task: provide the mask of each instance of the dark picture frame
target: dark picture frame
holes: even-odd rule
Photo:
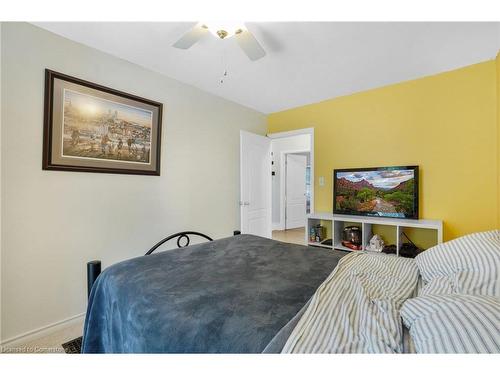
[[[45,68],[44,124],[42,170],[145,175],[160,175],[162,118],[163,104],[158,102],[130,94],[51,70]]]

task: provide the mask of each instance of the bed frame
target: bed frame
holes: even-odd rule
[[[209,241],[214,241],[211,237],[202,233],[194,231],[182,231],[169,236],[163,239],[153,246],[151,249],[146,252],[145,256],[151,255],[152,253],[162,245],[167,242],[177,238],[177,247],[181,248],[189,246],[191,239],[189,236],[198,236],[204,238]],[[94,283],[97,278],[101,272],[101,260],[94,260],[87,263],[87,277],[88,297],[90,296],[91,290]],[[237,230],[233,231],[233,235],[240,235],[241,232]],[[183,244],[182,241],[186,241]]]
[[[169,236],[160,241],[156,244],[147,252],[146,252],[145,256],[152,254],[156,249],[165,243],[173,239],[177,238],[177,247],[180,248],[189,246],[190,242],[190,235],[193,235],[205,238],[209,241],[213,241],[212,238],[202,233],[193,231],[183,231],[185,232],[180,232]],[[185,243],[181,244],[181,239],[185,239]]]

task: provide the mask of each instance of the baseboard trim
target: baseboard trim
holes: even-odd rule
[[[32,341],[51,334],[58,331],[75,324],[79,323],[83,324],[85,317],[85,313],[81,313],[74,316],[39,328],[7,339],[1,342],[0,346],[11,347],[18,347]]]
[[[279,223],[272,223],[272,228],[273,232],[275,230],[284,230],[284,225],[283,227],[282,223],[278,222]]]

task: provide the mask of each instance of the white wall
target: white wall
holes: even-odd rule
[[[141,255],[158,240],[177,231],[191,229],[206,233],[216,238],[228,236],[239,227],[239,129],[265,135],[266,125],[264,115],[130,63],[23,23],[4,23],[2,33],[2,160],[2,295],[1,300],[3,341],[84,312],[86,307],[86,286],[85,263],[93,259],[102,259],[103,268],[121,260]],[[164,104],[161,177],[47,171],[42,171],[43,88],[45,67],[160,102]]]
[[[278,229],[284,229],[284,221],[281,198],[281,187],[284,182],[283,179],[282,167],[284,163],[284,153],[306,151],[310,151],[311,134],[301,134],[284,138],[277,138],[272,140],[273,166],[273,170],[275,174],[272,179],[272,214],[273,228]]]
[[[2,89],[1,91],[2,75],[2,65],[0,62],[0,343],[2,336],[2,311],[1,306],[2,284],[2,254],[3,242],[2,229],[1,231],[2,225],[2,198],[1,200],[2,194],[2,180],[1,165],[2,167],[1,157],[2,151],[1,153],[2,136],[1,138],[2,128],[2,104],[1,95]],[[0,61],[1,63],[2,49],[2,22],[0,22]]]

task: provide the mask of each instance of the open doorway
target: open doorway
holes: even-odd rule
[[[310,152],[301,152],[299,153],[287,153],[285,157],[285,192],[283,204],[285,209],[284,226],[285,230],[303,227],[306,218],[306,214],[310,213]]]
[[[314,177],[314,135],[313,128],[294,131],[268,134],[271,139],[272,159],[272,211],[273,239],[285,242],[303,244],[305,243],[305,231],[306,215],[313,211],[314,203],[314,191],[313,187]]]
[[[240,131],[240,197],[239,201],[240,215],[240,231],[244,233],[281,240],[287,242],[305,244],[305,232],[306,214],[314,212],[314,128],[308,128],[294,131],[270,134],[266,136]],[[302,172],[288,171],[289,180],[287,185],[287,159],[291,166]]]

